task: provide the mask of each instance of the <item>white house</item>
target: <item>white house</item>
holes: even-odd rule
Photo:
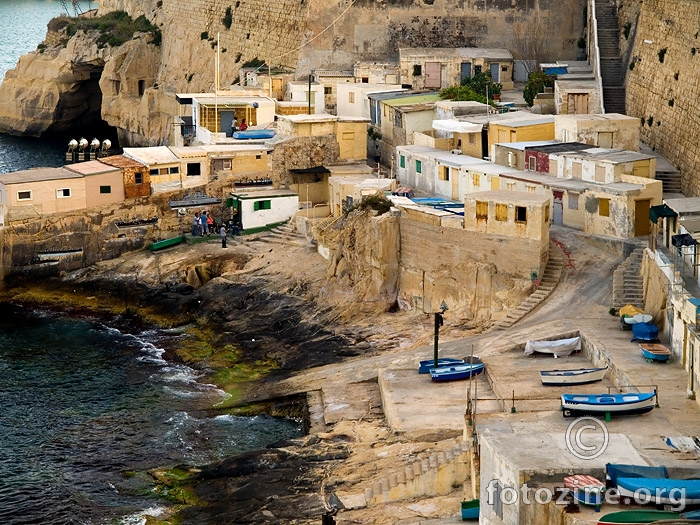
[[[259,190],[240,192],[231,192],[233,221],[241,228],[244,233],[253,233],[271,228],[284,223],[291,219],[298,210],[299,202],[298,195],[290,190],[263,189]]]

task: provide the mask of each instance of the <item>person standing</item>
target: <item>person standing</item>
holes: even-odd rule
[[[222,248],[227,248],[226,242],[227,238],[227,233],[225,225],[222,223],[220,230],[221,240],[222,244]]]
[[[215,233],[215,224],[212,216],[210,212],[207,215],[206,221],[207,225],[207,235],[211,235],[209,234],[213,232]]]
[[[209,235],[209,229],[208,216],[206,210],[202,210],[201,215],[202,229],[203,235]]]
[[[241,123],[241,128],[240,126],[241,131],[246,131],[248,127],[247,122],[246,124],[246,119],[243,119]]]
[[[194,218],[193,221],[193,228],[192,233],[193,237],[196,237],[198,233],[199,219],[199,212],[195,212]]]
[[[231,126],[232,134],[232,135],[237,132],[238,122],[236,117],[234,115]]]

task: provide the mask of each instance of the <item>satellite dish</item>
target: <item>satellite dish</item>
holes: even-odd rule
[[[95,138],[90,142],[91,151],[99,148],[100,147],[100,143],[99,139]]]
[[[83,138],[80,138],[79,142],[79,146],[81,150],[83,150],[88,146],[88,142],[87,139]]]
[[[78,141],[74,139],[71,139],[68,144],[69,150],[69,151],[73,151],[74,149],[78,147]]]
[[[102,143],[102,149],[104,150],[108,150],[110,149],[112,144],[110,140],[109,139],[105,139]]]

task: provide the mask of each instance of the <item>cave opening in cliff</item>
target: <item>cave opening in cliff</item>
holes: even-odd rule
[[[99,83],[103,69],[97,66],[84,67],[81,76],[85,79],[75,83],[74,88],[69,92],[61,94],[52,123],[41,138],[61,140],[79,139],[83,137],[89,140],[96,138],[102,141],[109,139],[114,149],[119,147],[117,129],[106,122],[101,116],[102,94]]]

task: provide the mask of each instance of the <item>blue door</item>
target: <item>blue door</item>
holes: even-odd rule
[[[471,78],[472,75],[471,68],[472,65],[471,62],[463,62],[461,63],[460,72],[460,81]]]
[[[490,66],[490,72],[493,82],[499,82],[500,80],[500,64],[498,63],[491,63]]]

